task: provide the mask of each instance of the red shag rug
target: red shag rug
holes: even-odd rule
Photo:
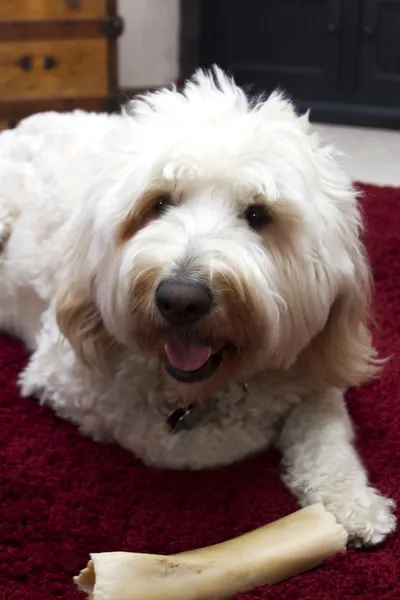
[[[194,473],[157,471],[145,467],[120,448],[103,446],[83,438],[72,425],[58,419],[35,401],[20,398],[16,386],[17,375],[28,357],[19,343],[3,337],[0,341],[0,598],[10,600],[77,600],[82,597],[74,588],[71,579],[86,563],[89,552],[120,550],[163,553],[172,553],[219,542],[283,516],[297,508],[296,503],[280,482],[278,474],[279,456],[270,453],[244,463],[212,472]],[[368,232],[367,246],[372,260],[376,285],[375,309],[380,329],[376,334],[376,342],[383,352],[395,355],[380,380],[350,393],[348,397],[350,411],[357,426],[359,450],[368,468],[372,482],[383,492],[400,500],[400,189],[365,186],[366,196],[364,200]],[[298,598],[324,600],[348,599],[379,600],[400,598],[400,538],[395,536],[383,546],[373,551],[349,550],[347,554],[330,559],[323,567],[267,589],[244,594],[241,599],[293,600]]]

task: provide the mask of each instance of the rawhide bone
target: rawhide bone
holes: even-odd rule
[[[253,588],[278,582],[315,567],[331,556],[345,550],[348,537],[345,530],[321,504],[314,504],[258,529],[226,542],[197,550],[167,556],[124,552],[111,552],[92,554],[88,565],[74,580],[80,590],[87,593],[89,600],[222,600]]]

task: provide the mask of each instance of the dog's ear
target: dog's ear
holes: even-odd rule
[[[64,264],[60,274],[60,281],[56,299],[56,316],[58,327],[80,359],[88,365],[101,370],[106,370],[115,349],[118,345],[114,338],[105,327],[100,311],[93,296],[93,274],[98,267],[93,257],[97,256],[98,251],[93,242],[93,226],[91,212],[78,215],[67,231],[64,255]]]
[[[67,339],[78,356],[88,365],[104,370],[109,362],[110,357],[118,345],[116,341],[105,327],[100,313],[94,301],[85,290],[72,282],[59,293],[56,304],[56,316],[58,325],[62,333]]]
[[[305,358],[307,362],[307,370],[313,379],[322,386],[344,388],[357,386],[363,383],[378,373],[383,362],[377,358],[377,352],[373,345],[368,321],[369,317],[370,292],[371,286],[369,265],[360,243],[355,243],[350,251],[355,276],[347,278],[333,303],[326,323],[323,329],[312,342],[310,346],[305,352]]]

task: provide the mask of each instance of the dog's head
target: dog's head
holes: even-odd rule
[[[118,348],[132,348],[156,359],[181,398],[195,398],[215,390],[229,379],[243,380],[268,370],[288,369],[300,363],[305,375],[324,385],[346,386],[361,383],[374,369],[374,353],[365,321],[368,307],[369,273],[360,238],[361,223],[354,190],[336,162],[331,148],[321,147],[315,135],[310,135],[307,117],[297,117],[290,103],[278,93],[254,103],[218,69],[211,73],[198,72],[181,92],[165,89],[131,102],[102,157],[108,166],[96,175],[97,183],[69,231],[68,265],[58,299],[58,324],[75,349],[87,362],[98,364]]]

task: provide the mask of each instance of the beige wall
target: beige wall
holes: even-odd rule
[[[119,0],[119,11],[125,22],[125,31],[119,42],[119,87],[142,87],[163,85],[178,78],[178,43],[179,21],[179,0]]]

